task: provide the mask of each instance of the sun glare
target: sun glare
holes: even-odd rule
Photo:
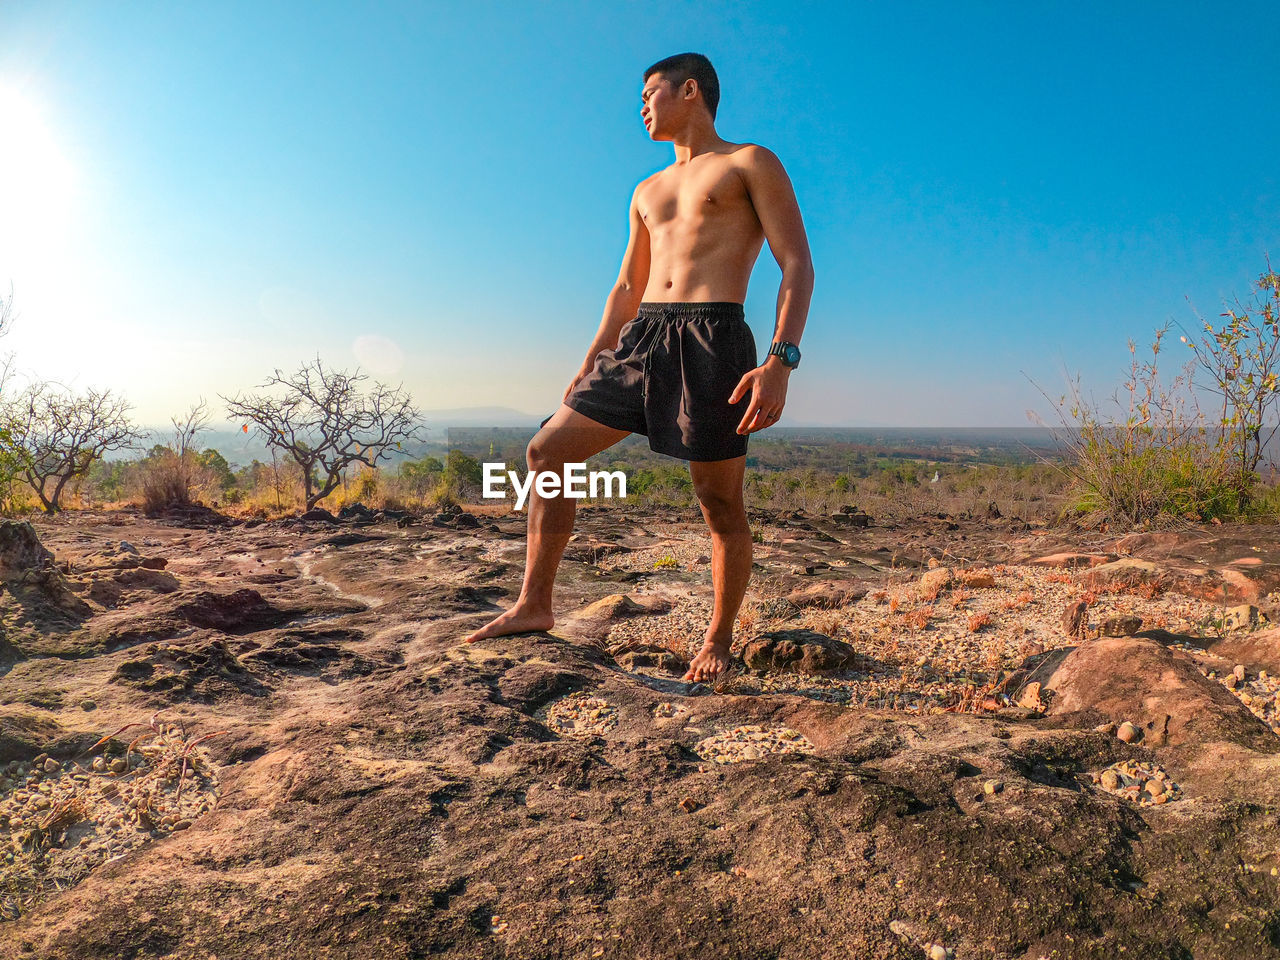
[[[0,255],[15,258],[21,253],[30,255],[60,239],[68,228],[72,194],[75,183],[74,171],[38,111],[28,100],[11,88],[0,85]]]

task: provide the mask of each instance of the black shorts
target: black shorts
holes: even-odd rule
[[[743,305],[736,302],[642,302],[636,317],[622,327],[617,348],[600,352],[591,371],[578,382],[563,403],[605,426],[647,436],[651,450],[689,461],[714,461],[744,456],[749,436],[735,433],[752,399],[749,390],[733,405],[727,400],[744,374],[758,366],[753,333],[745,321]]]

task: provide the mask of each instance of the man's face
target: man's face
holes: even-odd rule
[[[641,95],[644,104],[640,113],[652,140],[671,139],[669,131],[673,124],[679,117],[682,105],[676,89],[661,73],[654,73],[645,81]]]

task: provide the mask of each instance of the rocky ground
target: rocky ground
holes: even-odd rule
[[[448,514],[420,523],[355,511],[346,518],[229,524],[206,512],[156,520],[129,513],[79,513],[0,527],[0,954],[6,957],[404,957],[1101,958],[1280,957],[1280,628],[1280,545],[1275,528],[1223,526],[1121,536],[1034,527],[1016,520],[936,517],[890,526],[856,513],[754,515],[756,571],[739,619],[734,672],[711,687],[679,681],[709,615],[710,542],[697,516],[660,518],[615,506],[584,508],[561,570],[555,629],[466,645],[459,638],[508,604],[520,588],[525,519]]]

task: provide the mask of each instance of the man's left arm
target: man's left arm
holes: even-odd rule
[[[740,160],[738,167],[772,253],[782,272],[773,342],[788,341],[798,345],[805,326],[814,283],[814,272],[804,225],[792,185],[779,159],[768,148],[750,144],[736,155]],[[778,420],[785,402],[787,383],[791,371],[777,355],[767,357],[764,363],[744,376],[729,399],[732,404],[738,402],[748,389],[752,391],[752,401],[736,431],[742,435],[770,426]]]

